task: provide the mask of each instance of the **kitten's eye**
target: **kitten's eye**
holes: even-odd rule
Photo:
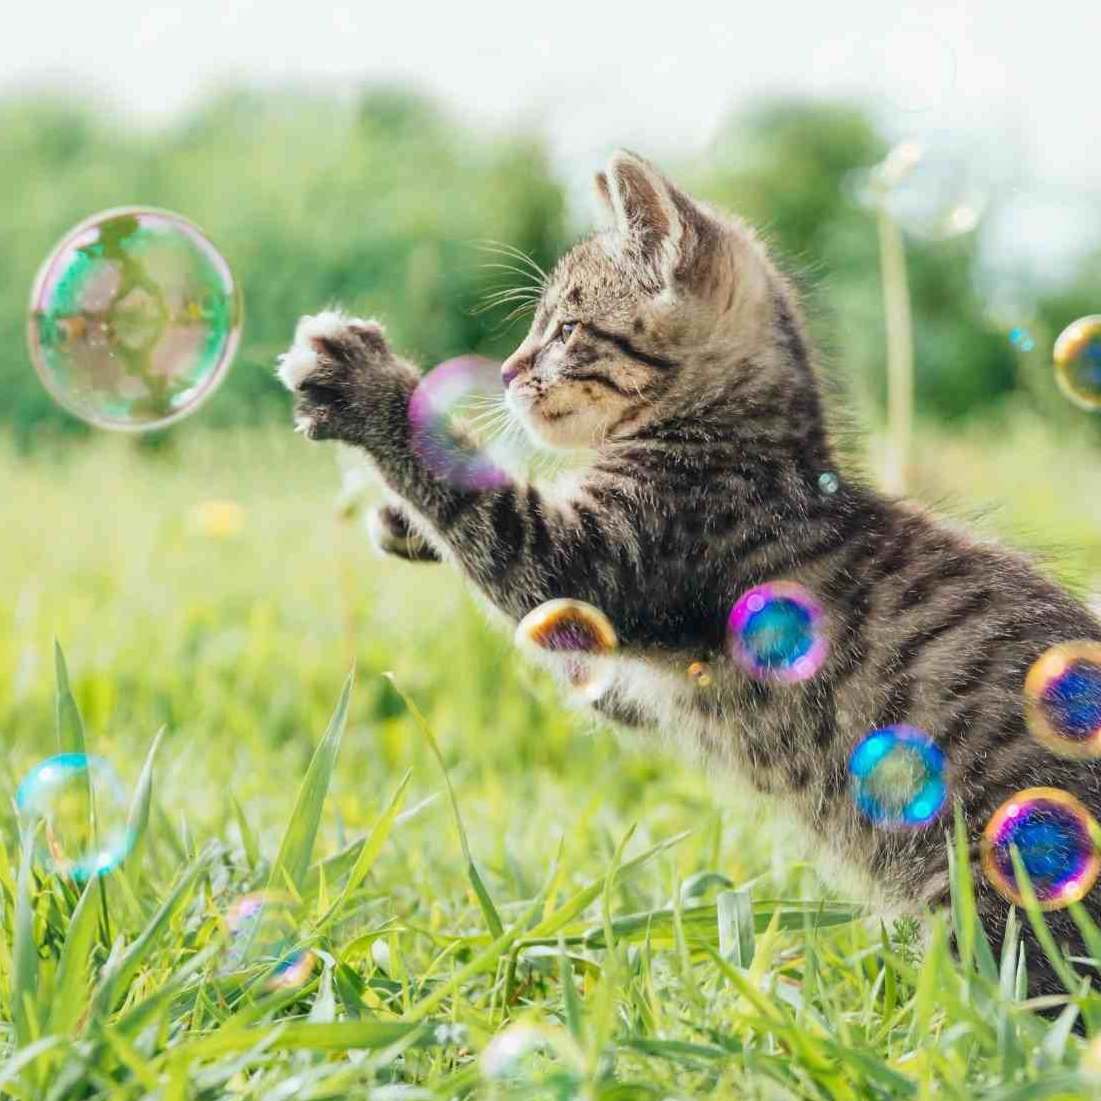
[[[558,334],[558,338],[564,343],[568,340],[577,327],[577,322],[566,322],[561,325]]]

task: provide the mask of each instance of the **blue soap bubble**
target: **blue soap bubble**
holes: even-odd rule
[[[828,648],[825,632],[825,614],[821,605],[804,587],[793,582],[779,581],[760,585],[746,591],[738,599],[728,615],[728,646],[732,658],[753,679],[792,683],[805,680],[815,675],[826,661]]]
[[[925,731],[900,724],[871,731],[855,747],[850,757],[849,768],[854,800],[859,811],[875,825],[890,829],[920,828],[934,821],[944,808],[947,796],[946,763],[942,752]]]
[[[41,820],[42,826],[38,834],[43,862],[55,872],[81,882],[109,872],[123,861],[133,846],[134,839],[128,823],[128,802],[125,788],[110,763],[105,758],[79,753],[63,753],[40,762],[25,776],[16,793],[16,804],[21,817],[28,826],[33,827]]]
[[[982,866],[987,879],[1002,896],[1019,906],[1024,901],[1011,852],[1016,849],[1038,903],[1043,910],[1059,909],[1082,899],[1093,887],[1101,870],[1101,830],[1090,812],[1076,797],[1060,789],[1037,787],[1017,792],[995,811],[984,830],[981,846]]]

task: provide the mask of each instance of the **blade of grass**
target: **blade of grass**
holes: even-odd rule
[[[231,794],[230,797],[233,814],[239,830],[246,859],[250,867],[254,869],[260,864],[260,853],[255,834],[248,822],[243,810],[235,796]]]
[[[1010,850],[1017,888],[1021,895],[1024,909],[1039,943],[1057,975],[1069,994],[1075,993],[1079,985],[1079,981],[1057,945],[1044,918],[1029,877],[1018,849],[1014,844]]]
[[[134,843],[130,856],[145,835],[149,820],[154,766],[157,754],[166,729],[163,725],[157,731],[149,747],[135,790],[128,814],[127,830]]]
[[[86,754],[86,747],[83,721],[71,690],[67,664],[60,643],[55,640],[54,648],[56,679],[56,729],[60,753]]]
[[[85,985],[88,974],[92,949],[95,941],[97,913],[94,900],[99,892],[95,883],[87,883],[71,916],[60,958],[53,992],[49,1028],[51,1032],[66,1035],[73,1030],[87,1004]]]
[[[13,936],[12,967],[10,1000],[16,1047],[28,1046],[36,1037],[37,1025],[35,1018],[38,984],[38,954],[34,936],[34,902],[32,882],[32,870],[36,833],[32,827],[23,831],[21,841],[21,857],[17,883]]]
[[[342,909],[347,900],[361,884],[369,873],[388,838],[403,801],[405,792],[413,771],[407,770],[401,779],[385,811],[373,827],[360,849],[355,862],[339,895],[318,923],[318,928],[324,928]]]
[[[749,968],[754,954],[754,915],[750,892],[746,890],[721,891],[716,898],[716,908],[719,950],[721,956],[738,967]]]
[[[954,822],[953,837],[948,849],[950,891],[952,920],[955,931],[960,964],[965,972],[970,971],[973,961],[984,978],[993,983],[998,981],[998,968],[978,915],[975,897],[973,876],[969,858],[969,844],[961,804],[957,801],[954,808]]]
[[[501,937],[503,926],[498,912],[474,862],[455,793],[443,756],[433,732],[416,703],[401,689],[392,673],[388,672],[383,675],[404,703],[424,736],[443,774],[451,803],[461,846],[467,866],[467,874],[492,937]]]
[[[190,898],[212,854],[210,850],[202,850],[178,879],[176,885],[136,939],[116,960],[105,968],[100,984],[93,997],[92,1010],[95,1017],[103,1019],[112,1011],[117,1001],[150,953],[157,939]]]
[[[272,866],[268,884],[269,888],[282,889],[286,878],[300,891],[304,884],[319,826],[324,802],[328,792],[344,730],[354,678],[354,670],[347,675],[339,700],[326,731],[312,757],[302,782],[276,858]]]

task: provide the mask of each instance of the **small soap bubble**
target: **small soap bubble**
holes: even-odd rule
[[[510,483],[510,473],[520,461],[520,445],[509,420],[498,362],[468,354],[442,363],[422,378],[410,400],[408,410],[413,447],[426,466],[438,477],[464,489],[487,490]]]
[[[1025,681],[1025,716],[1031,733],[1044,745],[1060,755],[1085,758],[1101,756],[1101,642],[1079,641],[1059,644],[1050,648],[1031,667]]]
[[[840,487],[840,480],[837,474],[831,471],[825,471],[818,476],[818,487],[822,495],[831,496],[837,493]]]
[[[706,688],[711,686],[713,682],[712,674],[709,666],[706,662],[700,661],[691,662],[687,669],[687,675],[699,688]]]
[[[21,817],[30,826],[41,820],[43,824],[40,833],[43,862],[55,872],[81,883],[119,866],[131,850],[134,840],[128,821],[128,801],[125,788],[111,764],[105,758],[79,753],[63,753],[40,762],[23,779],[16,793],[16,804]]]
[[[875,210],[884,210],[908,234],[924,240],[939,241],[969,233],[977,227],[987,207],[988,188],[980,173],[977,160],[963,149],[946,145],[931,150],[921,141],[907,139],[894,146],[883,161],[870,169],[857,171],[846,182],[847,189],[859,205]]]
[[[507,1027],[492,1038],[482,1052],[480,1062],[483,1077],[490,1082],[507,1084],[511,1087],[529,1087],[559,1085],[566,1090],[561,1096],[574,1096],[570,1086],[575,1084],[578,1068],[572,1046],[560,1030],[539,1024],[521,1022]]]
[[[302,920],[301,907],[289,894],[265,889],[239,897],[226,912],[226,923],[230,936],[227,964],[229,970],[240,970],[256,967],[268,968],[265,987],[273,990],[299,987],[311,976],[315,965],[314,953],[300,946]]]
[[[875,825],[889,829],[921,828],[934,821],[944,809],[947,793],[946,768],[944,755],[929,735],[918,728],[901,724],[872,731],[859,741],[850,755],[849,768],[854,801],[859,811]]]
[[[1101,857],[1098,850],[1099,828],[1092,815],[1078,799],[1066,792],[1055,788],[1037,787],[1018,792],[999,807],[987,824],[981,842],[983,872],[992,886],[1007,900],[1020,905],[1023,901],[1011,856],[1012,848],[1016,848],[1038,902],[1044,910],[1058,909],[1080,900],[1090,891],[1101,869]]]
[[[127,208],[97,214],[72,229],[56,247],[39,272],[32,291],[27,337],[32,361],[47,390],[62,407],[98,427],[131,431],[159,428],[195,411],[223,381],[234,355],[240,334],[240,299],[227,263],[201,231],[179,215],[153,209]]]
[[[803,586],[793,582],[780,581],[762,584],[744,592],[733,606],[728,618],[729,650],[734,661],[754,679],[793,683],[813,677],[823,666],[829,649],[825,635],[825,616],[821,605]]]
[[[1008,332],[1008,337],[1009,341],[1014,348],[1021,353],[1026,354],[1034,350],[1036,346],[1035,342],[1028,329],[1022,326],[1015,326]]]
[[[555,668],[563,672],[572,692],[583,702],[593,702],[607,691],[614,676],[614,667],[608,658],[617,648],[618,642],[614,627],[602,611],[580,600],[559,598],[540,605],[523,618],[516,628],[515,641],[518,647],[536,657],[553,656]]]
[[[1091,315],[1078,319],[1067,326],[1056,340],[1053,357],[1057,383],[1066,397],[1082,409],[1092,412],[1101,411],[1101,315]]]

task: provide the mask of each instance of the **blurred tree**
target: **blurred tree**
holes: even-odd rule
[[[245,336],[236,366],[200,418],[202,424],[240,423],[286,414],[286,401],[273,379],[274,358],[287,346],[297,316],[334,303],[384,319],[396,343],[426,366],[465,350],[500,356],[511,350],[523,321],[502,328],[504,309],[482,315],[473,311],[489,290],[520,280],[477,246],[486,238],[522,249],[547,270],[567,243],[564,195],[538,133],[482,134],[450,117],[435,101],[402,88],[380,86],[343,100],[303,90],[226,92],[161,132],[122,129],[104,110],[59,100],[0,100],[0,379],[7,397],[0,414],[28,442],[49,430],[80,431],[82,426],[55,407],[35,378],[24,349],[24,310],[33,274],[61,233],[93,211],[124,204],[149,204],[176,210],[200,224],[224,251],[245,293]],[[730,117],[705,158],[674,173],[698,192],[755,223],[799,282],[810,287],[811,324],[849,390],[874,416],[883,401],[884,340],[878,250],[873,216],[855,200],[854,175],[881,159],[887,148],[865,112],[853,105],[774,99]],[[952,418],[985,411],[1041,370],[1046,344],[1023,366],[1002,332],[992,331],[974,287],[975,243],[967,236],[945,243],[908,242],[908,260],[914,317],[918,414]],[[1097,312],[1096,274],[1085,271],[1078,287],[1039,305],[1040,327],[1056,333],[1078,313]]]

